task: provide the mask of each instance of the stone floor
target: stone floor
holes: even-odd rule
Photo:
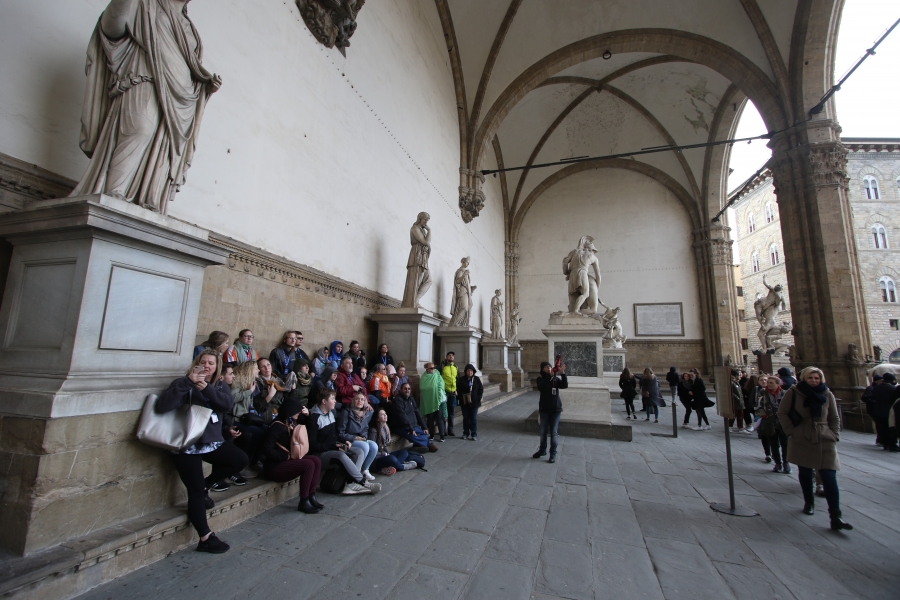
[[[680,431],[677,440],[650,436],[650,432],[671,432],[671,412],[663,410],[659,424],[634,421],[634,443],[572,438],[561,439],[561,458],[556,464],[530,459],[538,444],[535,435],[523,433],[522,421],[536,406],[536,393],[529,393],[482,416],[478,442],[450,439],[428,458],[427,471],[378,478],[385,488],[378,496],[339,497],[319,495],[328,508],[314,517],[298,513],[290,502],[220,534],[233,548],[219,557],[186,550],[87,593],[82,599],[317,599],[340,598],[440,599],[665,598],[717,599],[900,598],[900,458],[876,449],[873,436],[845,431],[840,447],[843,469],[839,475],[845,519],[856,527],[853,532],[830,532],[823,500],[813,517],[804,516],[796,475],[772,474],[756,436],[732,436],[737,502],[760,512],[760,517],[742,518],[717,514],[708,503],[728,501],[722,420],[713,418],[714,432]]]

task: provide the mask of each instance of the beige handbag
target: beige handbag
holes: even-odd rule
[[[146,399],[137,429],[137,438],[144,443],[156,447],[174,451],[180,451],[194,444],[203,434],[209,422],[213,412],[210,408],[194,405],[189,402],[173,410],[159,414],[154,409],[159,396],[150,394]]]

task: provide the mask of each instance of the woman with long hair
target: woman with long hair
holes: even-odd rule
[[[637,395],[637,390],[638,382],[636,377],[631,373],[630,369],[626,367],[620,375],[619,384],[621,390],[621,397],[624,399],[627,413],[626,418],[630,418],[637,419],[636,412],[634,405],[634,399]]]
[[[365,391],[356,392],[349,407],[338,414],[337,435],[338,440],[342,442],[349,442],[352,447],[360,449],[365,454],[361,468],[361,472],[367,481],[375,480],[370,472],[370,468],[378,453],[378,445],[373,441],[368,439],[369,424],[372,418],[372,414]]]
[[[651,411],[653,412],[656,424],[658,421],[659,407],[665,405],[660,393],[658,380],[650,367],[646,367],[641,378],[640,383],[642,399],[645,401],[645,406],[647,414],[646,422],[650,420]]]
[[[208,497],[208,491],[214,484],[240,472],[248,463],[247,455],[232,444],[226,444],[222,435],[222,419],[232,408],[234,402],[230,390],[221,379],[222,361],[216,350],[206,349],[196,357],[185,375],[174,380],[156,401],[155,412],[165,413],[186,404],[205,406],[213,411],[205,430],[197,442],[179,452],[172,452],[172,459],[188,494],[188,517],[200,539],[196,550],[213,553],[223,553],[229,550],[229,545],[218,539],[208,526],[206,510],[214,507],[214,502]],[[210,476],[203,478],[203,461],[213,466]]]
[[[685,408],[685,413],[682,427],[688,428],[691,414],[694,409],[693,386],[694,386],[693,377],[691,372],[687,371],[681,374],[677,388],[677,395],[682,404]]]
[[[273,349],[269,355],[269,361],[272,365],[274,373],[282,380],[287,381],[291,373],[296,370],[295,364],[298,357],[297,350],[297,336],[294,330],[284,331],[280,345]]]
[[[840,468],[836,445],[840,438],[840,421],[835,398],[826,385],[824,373],[817,367],[810,366],[801,371],[798,383],[785,392],[778,407],[777,415],[782,428],[789,437],[788,446],[788,460],[799,467],[799,479],[805,503],[802,511],[809,516],[814,513],[813,468],[821,475],[829,511],[831,530],[853,530],[852,526],[842,519],[836,473]]]
[[[195,358],[206,349],[216,350],[221,357],[228,349],[230,338],[227,333],[220,331],[212,331],[209,335],[206,341],[195,347],[193,353],[193,358]]]
[[[702,430],[710,430],[710,425],[706,414],[705,409],[715,405],[708,397],[706,393],[706,387],[697,369],[692,369],[692,381],[693,381],[691,398],[692,400],[692,408],[697,415],[698,425],[692,429],[699,431]]]
[[[284,402],[277,418],[268,429],[263,443],[264,463],[264,473],[267,479],[278,482],[290,481],[299,477],[299,497],[298,511],[310,514],[318,513],[325,506],[318,502],[315,493],[320,476],[322,463],[318,456],[309,454],[310,446],[305,425],[309,412],[299,399],[290,398]]]
[[[374,421],[369,430],[368,439],[375,442],[378,448],[378,452],[371,468],[383,475],[392,475],[398,471],[411,470],[424,467],[425,459],[421,454],[411,453],[405,449],[390,451],[390,446],[392,441],[390,429],[388,425],[388,415],[384,408],[377,408],[374,413]]]

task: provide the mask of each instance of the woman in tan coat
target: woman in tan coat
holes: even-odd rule
[[[841,519],[836,472],[840,467],[836,449],[840,433],[840,421],[834,396],[826,386],[823,372],[816,367],[807,367],[800,373],[800,382],[785,393],[779,405],[777,415],[784,432],[790,437],[788,445],[788,461],[798,466],[800,483],[805,502],[804,513],[812,516],[814,509],[813,468],[821,475],[828,504],[832,530],[851,530],[852,526]],[[791,410],[796,413],[792,419]]]

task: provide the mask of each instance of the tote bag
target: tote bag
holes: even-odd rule
[[[156,413],[154,408],[159,396],[152,393],[146,398],[137,431],[137,438],[144,443],[159,448],[175,451],[180,451],[194,444],[203,434],[210,420],[213,411],[209,408],[194,405],[189,402],[173,410],[160,414]]]

